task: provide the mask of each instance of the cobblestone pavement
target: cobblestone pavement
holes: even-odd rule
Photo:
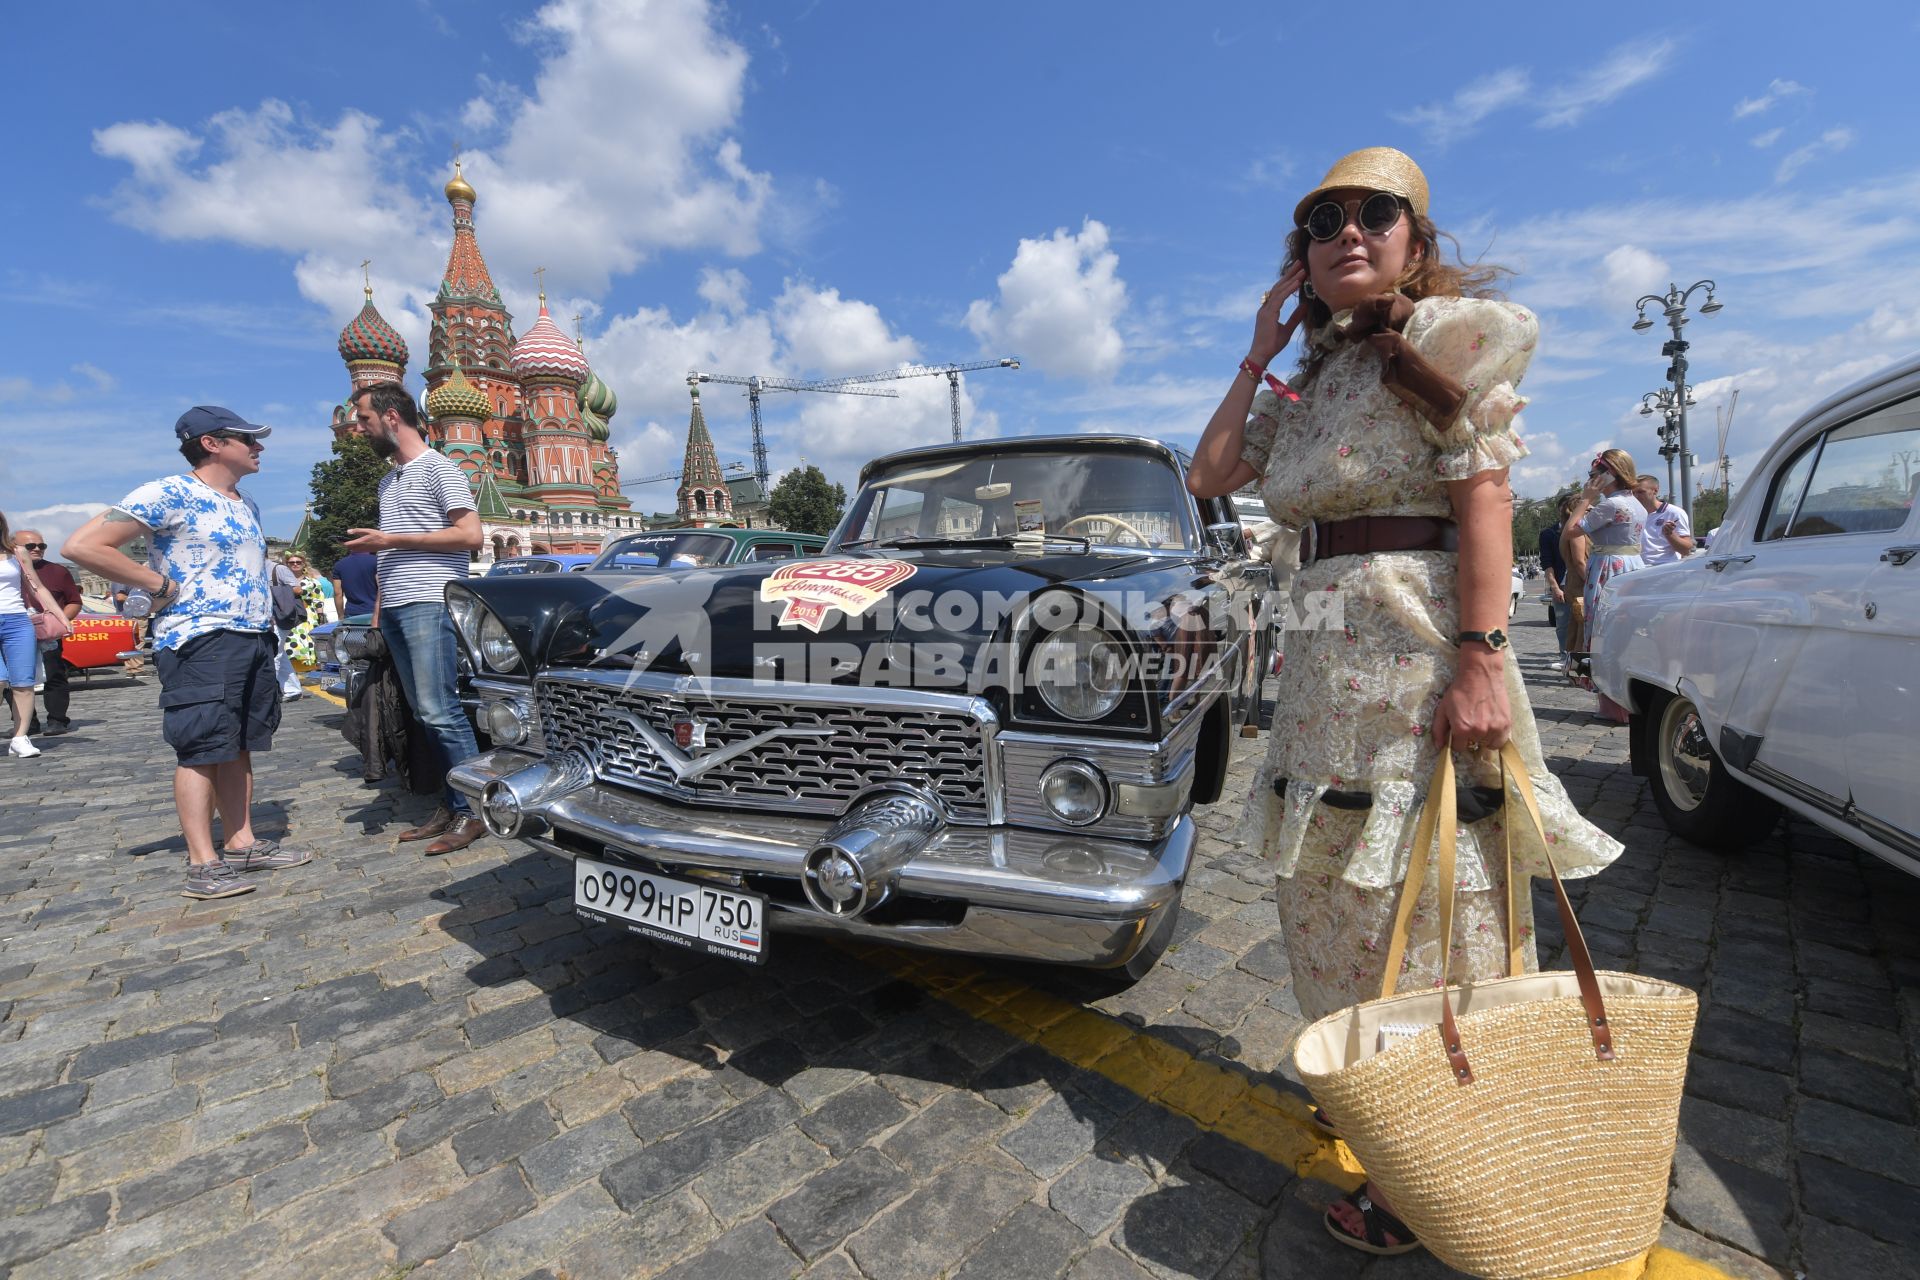
[[[18,1277],[452,1276],[829,1278],[1430,1277],[1445,1273],[1429,1256],[1373,1261],[1328,1242],[1317,1219],[1334,1187],[1294,1171],[1329,1167],[1300,1136],[1287,1050],[1300,1027],[1263,863],[1226,843],[1236,804],[1211,810],[1176,949],[1131,991],[1096,1001],[1081,974],[860,954],[780,936],[763,970],[695,958],[579,923],[561,866],[497,840],[433,861],[391,841],[430,801],[361,784],[329,704],[296,704],[259,776],[261,828],[314,849],[311,866],[262,877],[256,894],[211,904],[187,902],[151,683],[80,687],[74,736],[45,740],[41,759],[6,762],[0,848],[0,1269]],[[1553,770],[1630,852],[1576,895],[1598,961],[1695,985],[1704,997],[1665,1243],[1736,1276],[1882,1277],[1920,1274],[1920,1162],[1912,1068],[1920,1024],[1920,885],[1798,823],[1740,856],[1710,854],[1668,837],[1626,764],[1625,738],[1543,668],[1551,636],[1528,604],[1516,629]],[[1242,743],[1241,778],[1263,741]]]

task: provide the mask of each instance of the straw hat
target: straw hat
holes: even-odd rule
[[[1373,147],[1354,151],[1337,161],[1316,188],[1299,201],[1294,212],[1296,226],[1303,226],[1310,209],[1328,191],[1346,189],[1387,192],[1405,199],[1417,215],[1426,216],[1428,208],[1428,184],[1418,165],[1403,152],[1387,147]]]

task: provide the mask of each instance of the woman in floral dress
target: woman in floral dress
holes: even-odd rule
[[[1603,589],[1610,578],[1644,567],[1641,542],[1647,510],[1632,491],[1636,473],[1634,461],[1624,450],[1608,449],[1597,455],[1592,462],[1587,483],[1570,508],[1567,527],[1586,534],[1591,542],[1586,571],[1585,600],[1587,647],[1591,650],[1591,638],[1597,634],[1605,601]],[[1627,710],[1597,691],[1600,717],[1623,725],[1629,721]]]
[[[1258,481],[1272,518],[1311,530],[1292,587],[1295,617],[1315,617],[1305,598],[1322,593],[1343,621],[1331,629],[1288,631],[1268,757],[1255,782],[1245,830],[1276,863],[1278,904],[1299,1005],[1310,1020],[1380,995],[1384,957],[1415,829],[1440,749],[1459,751],[1463,782],[1498,782],[1497,748],[1511,737],[1533,776],[1552,852],[1564,876],[1592,875],[1614,859],[1622,847],[1582,818],[1546,769],[1525,689],[1497,629],[1505,623],[1512,561],[1509,465],[1527,454],[1514,429],[1524,401],[1515,390],[1534,352],[1538,324],[1525,308],[1483,294],[1494,271],[1441,263],[1423,174],[1403,153],[1379,147],[1345,156],[1295,209],[1286,269],[1259,309],[1251,352],[1197,444],[1190,486],[1205,497]],[[1508,928],[1525,937],[1528,968],[1535,967],[1528,895],[1508,920],[1502,814],[1460,825],[1456,932],[1444,975],[1433,880],[1424,887],[1399,985],[1404,990],[1504,975]],[[1418,1246],[1370,1185],[1329,1209],[1327,1226],[1338,1240],[1371,1253],[1399,1253]],[[1282,395],[1261,386],[1267,367],[1303,324],[1309,336],[1300,368]],[[1515,866],[1527,875],[1547,873],[1538,838],[1524,822],[1513,829]],[[1283,322],[1282,303],[1297,292],[1302,299]]]

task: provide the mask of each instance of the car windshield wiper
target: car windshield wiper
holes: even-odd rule
[[[974,546],[1012,548],[1026,543],[1052,541],[1067,541],[1088,550],[1092,545],[1091,539],[1082,536],[1038,531],[1029,534],[962,537],[955,536],[924,538],[909,536],[875,542],[877,546],[889,548],[944,548]]]

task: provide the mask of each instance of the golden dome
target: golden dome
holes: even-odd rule
[[[445,186],[444,193],[449,202],[461,200],[471,203],[476,199],[475,190],[463,179],[460,162],[456,160],[456,174]]]

